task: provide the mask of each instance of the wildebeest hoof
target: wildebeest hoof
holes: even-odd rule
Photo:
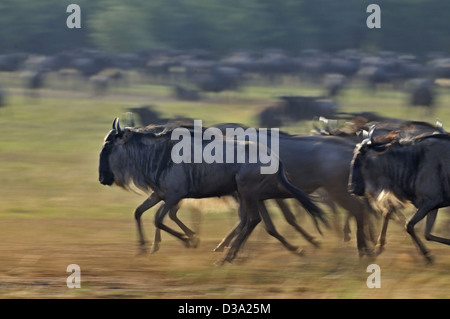
[[[159,245],[155,244],[153,244],[150,249],[150,254],[152,254],[158,251],[160,247]]]
[[[196,236],[192,237],[191,237],[189,241],[190,241],[189,246],[190,247],[197,248],[200,241],[200,238]]]
[[[226,258],[223,258],[214,262],[214,265],[220,267],[218,266],[222,266],[226,263],[232,264],[232,261],[225,257]]]
[[[374,250],[374,254],[376,255],[380,255],[384,250],[384,247],[380,245],[376,245]]]
[[[312,239],[311,242],[314,247],[319,248],[321,247],[321,242],[315,239]]]
[[[432,256],[429,252],[425,254],[425,257],[427,265],[432,265],[434,262],[434,256]]]
[[[212,250],[214,251],[212,252],[223,252],[224,251],[224,247],[222,246],[218,246]]]
[[[295,250],[295,254],[300,256],[304,256],[304,249],[299,247]]]
[[[375,261],[377,255],[374,249],[369,248],[365,248],[360,251],[360,259],[362,259],[365,255],[369,261]]]

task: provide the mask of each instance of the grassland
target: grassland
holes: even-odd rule
[[[135,226],[132,211],[145,197],[98,184],[98,157],[103,138],[109,130],[114,116],[124,116],[130,106],[152,105],[165,116],[181,115],[204,120],[205,124],[237,122],[256,127],[256,112],[282,94],[321,94],[315,86],[290,79],[274,84],[251,83],[238,91],[206,95],[200,102],[184,102],[175,100],[169,87],[142,79],[130,83],[126,86],[111,89],[106,95],[95,96],[85,82],[75,81],[69,83],[53,78],[48,88],[41,90],[39,99],[26,96],[16,75],[2,74],[2,83],[7,93],[7,104],[0,109],[0,125],[2,132],[0,142],[0,298],[270,298],[274,299],[329,298],[448,298],[450,294],[450,249],[438,243],[427,243],[437,260],[431,267],[426,265],[401,225],[392,223],[388,232],[386,251],[375,260],[358,259],[355,240],[343,243],[341,232],[327,229],[323,237],[315,233],[308,220],[302,220],[306,227],[320,239],[322,248],[314,249],[282,220],[275,209],[271,211],[278,229],[294,243],[304,246],[304,256],[300,257],[288,252],[260,226],[256,229],[236,263],[217,267],[212,264],[222,256],[211,251],[236,221],[236,211],[215,199],[186,205],[178,215],[199,232],[201,242],[197,249],[187,249],[171,236],[164,234],[161,250],[152,255],[138,255]],[[355,84],[338,99],[343,111],[374,111],[388,116],[433,122],[438,118],[443,121],[445,129],[450,127],[450,92],[443,87],[439,91],[437,106],[432,114],[408,106],[405,93],[388,88],[372,93]],[[367,289],[367,265],[375,262],[381,267],[381,289]],[[78,264],[81,269],[81,289],[68,289],[66,284],[68,264]],[[288,125],[281,129],[294,133],[308,134],[313,124],[306,121]],[[449,237],[449,218],[443,213],[438,218],[436,233]],[[153,236],[153,209],[144,215],[147,237]],[[341,224],[345,215],[340,211]]]

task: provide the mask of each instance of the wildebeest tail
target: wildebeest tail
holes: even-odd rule
[[[287,177],[286,172],[281,161],[279,163],[279,169],[278,173],[283,186],[300,202],[305,209],[311,216],[320,234],[323,234],[319,226],[318,221],[319,220],[328,227],[330,227],[325,217],[325,213],[314,203],[309,195],[305,193],[301,190],[296,187],[289,181]]]

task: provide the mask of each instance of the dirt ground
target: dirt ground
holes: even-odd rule
[[[448,271],[450,255],[445,245],[427,243],[436,258],[434,265],[426,265],[407,234],[397,225],[393,224],[389,233],[386,251],[375,260],[358,259],[355,240],[345,243],[337,232],[327,229],[323,237],[317,236],[323,246],[316,250],[286,224],[279,226],[279,230],[292,242],[304,247],[304,256],[294,255],[266,233],[262,226],[258,226],[235,263],[216,267],[213,263],[222,257],[222,253],[213,253],[213,249],[235,222],[229,215],[219,216],[207,216],[202,219],[200,231],[201,242],[197,248],[187,248],[170,236],[164,233],[161,250],[153,254],[138,255],[134,221],[132,216],[108,219],[3,218],[0,224],[0,298],[86,298],[217,299],[242,298],[279,299],[341,298],[448,298],[450,294],[450,275]],[[367,271],[367,266],[375,263],[381,267],[380,288],[368,288],[367,279],[371,273]],[[80,288],[69,289],[66,280],[72,273],[66,271],[69,264],[77,264],[80,268]],[[147,237],[153,236],[153,227],[147,218],[146,223]]]

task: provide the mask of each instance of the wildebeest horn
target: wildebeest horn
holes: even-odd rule
[[[440,133],[446,133],[446,132],[443,127],[443,124],[441,120],[437,119],[436,123],[436,127]]]
[[[118,118],[115,118],[112,124],[112,129],[115,130],[116,130],[116,122]]]
[[[372,125],[369,131],[368,136],[368,137],[370,141],[370,143],[373,143],[373,135],[375,131],[376,127],[376,125]]]
[[[119,120],[119,118],[115,118],[117,119],[116,126],[117,133],[120,137],[123,133],[123,132],[120,127]]]

